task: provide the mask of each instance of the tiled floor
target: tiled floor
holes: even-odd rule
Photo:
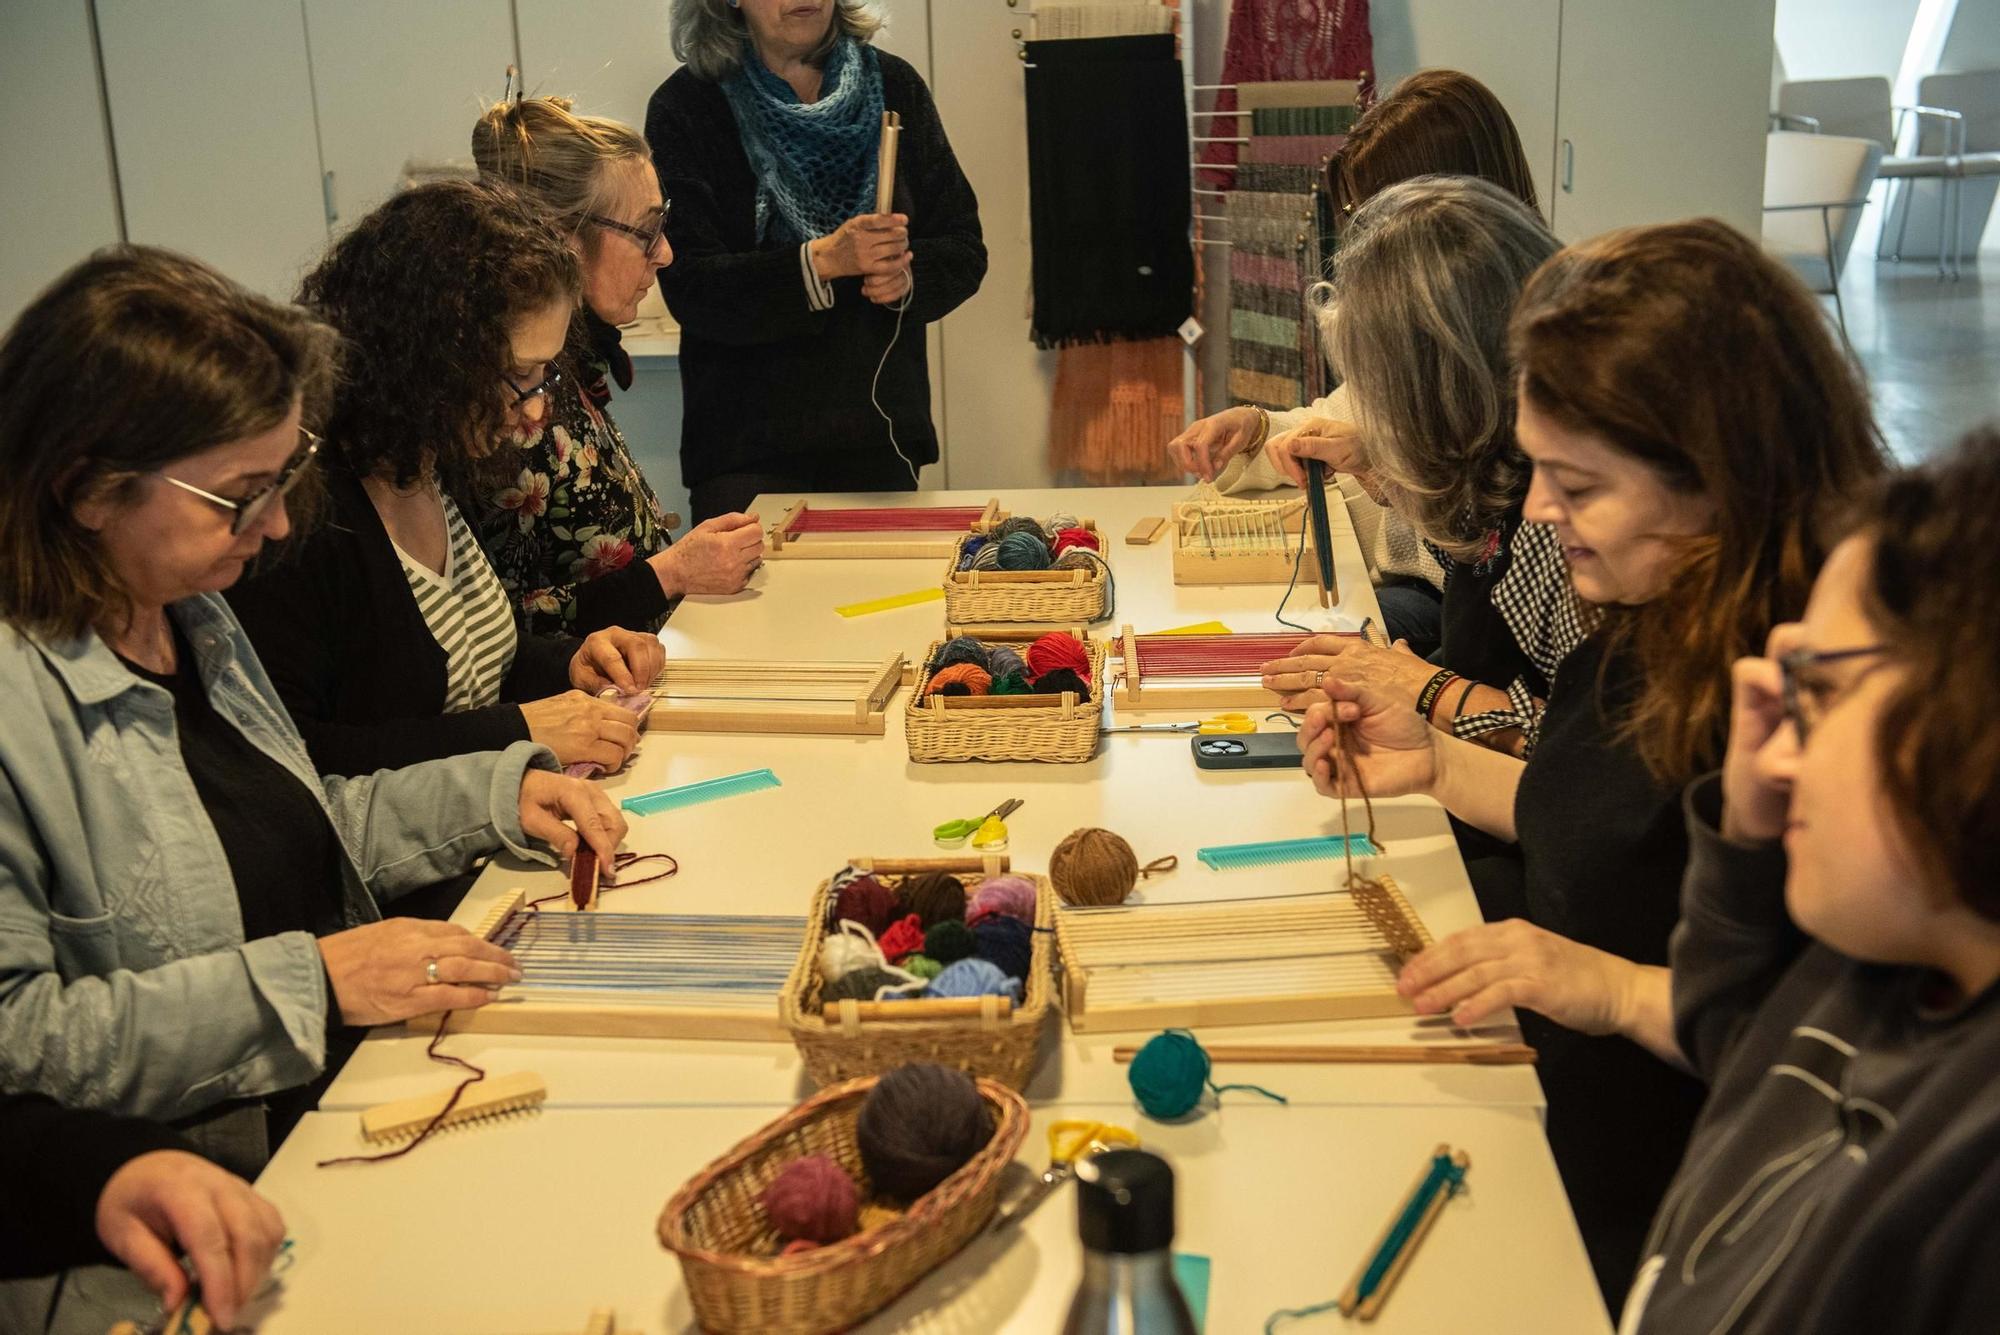
[[[1841,284],[1850,340],[1868,374],[1880,423],[1891,448],[1904,460],[1917,460],[1950,444],[1969,427],[2000,418],[2000,250],[1984,251],[1985,282],[1977,264],[1966,263],[1962,279],[1939,281],[1933,263],[1878,261],[1857,243]]]

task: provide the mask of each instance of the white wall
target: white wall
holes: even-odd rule
[[[1784,64],[1786,78],[1793,81],[1868,76],[1895,78],[1921,0],[1777,0],[1774,27],[1778,52]],[[1968,0],[1967,9],[1993,0]]]

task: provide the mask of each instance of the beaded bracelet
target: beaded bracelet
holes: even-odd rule
[[[1427,682],[1420,692],[1415,707],[1416,712],[1427,721],[1431,720],[1437,701],[1450,682],[1459,678],[1459,674],[1447,669],[1440,669]]]

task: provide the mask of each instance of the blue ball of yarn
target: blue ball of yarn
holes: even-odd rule
[[[992,963],[1009,977],[1026,981],[1032,966],[1033,929],[1026,923],[1004,914],[995,914],[983,919],[972,928],[975,958]]]
[[[987,540],[982,537],[972,537],[967,539],[961,549],[956,569],[964,570],[972,567],[975,557],[981,548],[985,546]]]
[[[1029,674],[1026,662],[1021,653],[1013,647],[1005,645],[992,645],[988,649],[989,673],[995,679],[1010,675],[1018,675],[1025,679]]]
[[[945,642],[934,656],[928,667],[932,673],[960,663],[971,663],[990,673],[987,647],[975,638],[970,636],[959,636]]]
[[[1016,531],[1001,538],[997,541],[998,567],[1007,571],[1021,571],[1044,570],[1050,568],[1052,558],[1048,544],[1036,534]]]
[[[947,966],[929,983],[928,995],[937,998],[974,997],[985,995],[1009,996],[1018,1002],[1021,997],[1021,982],[1009,977],[996,965],[985,959],[969,958],[957,961]]]
[[[1170,1030],[1160,1033],[1146,1043],[1133,1058],[1128,1073],[1129,1084],[1143,1112],[1157,1119],[1173,1119],[1191,1112],[1200,1101],[1211,1070],[1210,1058],[1200,1044],[1186,1032]]]

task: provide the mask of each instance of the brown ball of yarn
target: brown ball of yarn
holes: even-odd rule
[[[882,1076],[865,1098],[855,1126],[856,1144],[871,1183],[878,1195],[912,1204],[967,1163],[992,1140],[993,1129],[989,1113],[971,1077],[959,1069],[920,1062],[895,1069]]]
[[[1089,826],[1073,832],[1059,843],[1050,857],[1049,874],[1055,891],[1066,904],[1082,906],[1105,906],[1123,903],[1136,885],[1140,865],[1129,843],[1114,832]]]
[[[963,921],[966,915],[967,896],[963,883],[949,873],[932,871],[904,879],[900,888],[903,899],[909,910],[917,915],[926,930],[944,921],[953,920]]]

